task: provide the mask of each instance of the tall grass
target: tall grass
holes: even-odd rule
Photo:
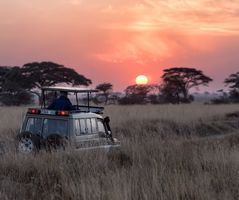
[[[108,200],[147,199],[193,200],[200,199],[204,200],[223,199],[239,199],[239,134],[239,117],[226,117],[227,113],[239,111],[238,105],[212,106],[197,105],[175,105],[158,106],[110,106],[106,108],[106,115],[111,116],[111,122],[114,135],[121,140],[122,146],[121,152],[112,155],[102,151],[83,151],[77,152],[70,149],[64,152],[47,153],[43,152],[36,156],[28,156],[16,154],[13,147],[4,154],[0,155],[0,199],[87,199],[91,200],[98,199]],[[0,140],[11,142],[23,119],[25,108],[1,108],[0,133]]]

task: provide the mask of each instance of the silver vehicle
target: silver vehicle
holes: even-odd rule
[[[109,117],[102,118],[103,107],[97,107],[88,105],[90,101],[89,97],[92,92],[97,92],[96,90],[92,90],[77,88],[55,87],[49,87],[45,88],[42,88],[43,102],[41,108],[29,108],[27,112],[20,132],[17,136],[17,150],[22,153],[29,153],[36,152],[41,149],[52,149],[64,148],[70,145],[72,148],[81,150],[83,149],[90,150],[88,149],[103,148],[109,149],[121,146],[120,142],[116,139],[112,137],[112,133],[109,124]],[[65,91],[75,93],[77,103],[72,110],[51,110],[47,109],[45,99],[46,92],[50,92],[54,92]],[[78,105],[78,93],[87,93],[87,105]]]

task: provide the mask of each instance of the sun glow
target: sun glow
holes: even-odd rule
[[[148,83],[148,79],[147,76],[143,75],[140,75],[136,77],[136,81],[135,79],[137,85],[146,85]]]

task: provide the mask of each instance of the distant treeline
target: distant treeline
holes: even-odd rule
[[[144,104],[149,103],[156,104],[171,103],[175,104],[184,103],[191,103],[194,99],[193,95],[190,94],[190,90],[199,86],[208,86],[209,83],[213,81],[209,76],[205,75],[202,71],[195,68],[177,67],[173,68],[163,69],[161,84],[131,85],[126,88],[123,93],[118,93],[113,91],[113,85],[107,81],[96,86],[100,93],[93,97],[92,101],[97,104],[103,103],[106,104]],[[33,96],[36,95],[41,102],[41,95],[40,91],[41,87],[52,86],[59,84],[65,84],[73,86],[88,86],[93,83],[91,80],[80,74],[73,69],[51,62],[34,62],[25,64],[21,67],[17,66],[13,67],[5,66],[0,66],[0,101],[2,105],[24,105],[33,103]],[[228,92],[220,91],[222,95],[217,98],[212,100],[212,103],[226,103],[239,102],[239,71],[225,79],[225,86],[229,88]]]

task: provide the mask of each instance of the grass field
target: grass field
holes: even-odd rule
[[[0,141],[4,141],[9,145],[6,154],[0,154],[0,200],[11,199],[42,199],[51,200],[55,199],[120,200],[158,199],[167,200],[224,200],[239,199],[239,105],[222,105],[218,106],[194,104],[193,105],[133,106],[107,106],[105,115],[110,115],[113,133],[122,142],[122,152],[113,156],[101,151],[84,152],[75,152],[71,150],[51,154],[43,152],[36,156],[27,156],[16,154],[11,141],[18,130],[23,119],[25,108],[0,108]]]

